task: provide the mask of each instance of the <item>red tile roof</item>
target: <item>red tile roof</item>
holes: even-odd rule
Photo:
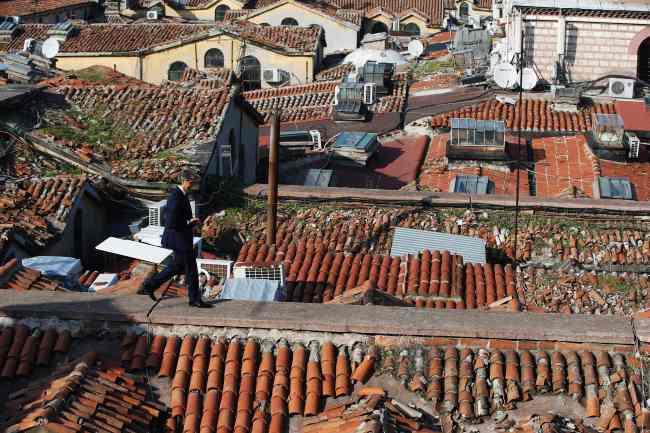
[[[517,169],[506,165],[499,165],[488,163],[470,163],[459,165],[449,165],[447,157],[447,146],[449,139],[449,134],[438,134],[432,139],[426,161],[422,167],[419,178],[420,187],[438,192],[449,192],[450,185],[454,177],[461,175],[487,176],[494,184],[496,194],[514,195],[516,191],[516,185]],[[522,169],[519,172],[520,180],[520,193],[528,195],[530,190],[527,171]]]
[[[244,92],[243,96],[251,105],[265,116],[265,122],[269,119],[271,111],[275,108],[282,108],[282,122],[293,122],[309,120],[329,119],[335,88],[338,84],[337,80],[315,83]]]
[[[172,147],[187,146],[193,143],[209,140],[217,134],[220,118],[229,99],[229,88],[208,89],[200,88],[185,88],[176,85],[158,86],[92,86],[74,87],[67,84],[52,90],[63,95],[70,102],[90,113],[101,112],[104,119],[109,119],[114,124],[129,132],[115,137],[116,142],[112,150],[105,147],[89,150],[94,158],[103,158],[111,164],[115,174],[129,178],[139,178],[145,180],[174,180],[186,163],[184,158],[173,156],[157,159],[151,159],[162,151]],[[78,149],[79,143],[67,141],[55,136],[56,141],[61,145]],[[56,130],[47,129],[43,132],[55,134]]]
[[[390,13],[402,16],[411,10],[421,11],[419,13],[430,20],[431,24],[441,24],[443,20],[444,7],[443,0],[325,0],[330,4],[339,8],[353,10],[368,12],[374,9],[381,8]],[[276,2],[278,0],[257,0],[253,3],[255,8],[262,8],[267,6]]]
[[[350,63],[339,65],[326,69],[320,71],[315,77],[315,81],[326,81],[335,80],[339,81],[355,70],[355,66]]]
[[[547,132],[551,131],[568,132],[585,132],[591,129],[591,116],[592,112],[612,114],[616,113],[614,104],[595,104],[576,113],[562,112],[556,112],[551,109],[552,102],[538,99],[524,99],[522,129],[528,131]],[[450,118],[456,117],[489,120],[504,120],[507,128],[514,131],[519,129],[519,111],[518,103],[514,105],[503,104],[495,99],[489,101],[476,104],[433,117],[430,122],[433,127],[448,127]]]
[[[532,140],[532,148],[535,165],[535,175],[536,195],[541,197],[580,196],[593,197],[593,183],[598,175],[598,160],[591,150],[584,135],[575,136],[547,137]]]
[[[38,1],[28,0],[4,0],[0,2],[0,16],[26,16],[45,13],[62,9],[67,8],[82,7],[92,5],[96,5],[96,1],[86,0],[42,0]]]
[[[623,119],[625,130],[629,131],[646,132],[650,132],[650,109],[646,107],[645,103],[642,101],[623,101],[617,100],[615,103],[616,111],[621,117]]]
[[[3,415],[7,416],[6,431],[23,432],[32,430],[36,427],[52,432],[99,431],[119,432],[124,431],[153,431],[155,425],[160,423],[165,415],[165,406],[152,400],[144,378],[131,375],[118,368],[95,368],[97,353],[91,352],[81,358],[63,365],[48,380],[35,382],[12,393],[4,404]]]
[[[37,328],[31,329],[24,325],[19,325],[5,327],[0,330],[0,379],[7,380],[12,380],[17,377],[28,377],[32,375],[33,371],[45,367],[51,366],[53,360],[68,352],[72,341],[70,331],[66,330],[57,331],[53,328],[41,329]]]
[[[510,296],[514,297],[513,308],[518,309],[517,295],[513,271],[510,266],[465,264],[460,256],[452,256],[448,252],[424,251],[421,255],[404,258],[376,255],[371,253],[347,254],[337,251],[337,243],[344,239],[345,234],[332,233],[330,237],[302,239],[296,242],[294,237],[281,230],[278,234],[277,247],[254,241],[245,245],[239,255],[237,263],[263,265],[283,262],[287,276],[287,300],[297,302],[326,302],[368,281],[379,289],[419,307],[463,309],[483,308],[495,301]]]
[[[409,88],[409,93],[412,95],[419,92],[430,90],[442,89],[454,87],[459,84],[460,80],[458,74],[440,74],[420,81],[416,81],[411,84]]]
[[[0,247],[1,252],[8,242],[12,240],[15,234],[20,233],[32,242],[36,247],[43,247],[53,240],[62,232],[73,204],[86,181],[85,177],[60,176],[60,177],[31,180],[16,183],[6,183],[0,187]]]
[[[605,18],[628,19],[637,19],[641,20],[650,18],[650,12],[646,10],[633,11],[635,2],[630,2],[625,8],[625,10],[586,9],[557,8],[545,7],[524,6],[519,8],[524,15],[534,15],[553,16],[561,14],[568,17],[582,17]],[[635,3],[640,5],[641,3]]]
[[[361,387],[371,380],[382,381],[378,376],[394,381],[426,400],[433,412],[441,414],[441,423],[447,416],[450,429],[458,423],[480,423],[495,411],[510,411],[520,402],[526,402],[546,394],[572,399],[584,406],[584,416],[598,419],[601,425],[619,422],[626,424],[630,433],[646,423],[650,415],[642,399],[642,382],[638,362],[630,352],[631,347],[623,347],[611,353],[580,344],[568,345],[552,342],[473,339],[433,339],[423,348],[388,343],[380,346],[356,344],[337,348],[329,341],[291,344],[282,338],[277,342],[234,337],[229,341],[223,337],[216,339],[188,334],[183,337],[142,334],[125,336],[122,346],[122,363],[135,372],[147,368],[170,380],[171,390],[169,428],[177,421],[183,425],[183,431],[220,431],[281,433],[288,427],[291,417],[303,415],[301,428],[308,432],[358,432],[359,421],[353,415],[366,413],[368,403],[378,404],[386,390],[376,387]],[[420,431],[424,418],[416,422],[405,415],[419,409],[403,409],[403,416],[397,421],[405,432]],[[347,396],[354,390],[360,403],[350,412],[348,398],[332,402],[330,398]],[[402,403],[393,402],[393,410]],[[342,416],[341,423],[331,423]]]
[[[207,36],[209,31],[216,32],[221,30],[245,40],[258,43],[269,48],[292,53],[314,52],[320,42],[321,30],[317,28],[307,28],[287,26],[261,26],[247,22],[237,23],[205,24],[181,23],[93,24],[80,26],[61,46],[61,53],[103,53],[136,51],[184,40],[188,38]],[[53,26],[41,24],[26,24],[21,26],[7,47],[7,51],[17,51],[22,50],[25,39],[30,38],[41,40],[47,39],[47,32]]]
[[[12,259],[0,268],[0,278],[11,275],[11,278],[7,278],[6,284],[0,284],[0,289],[11,289],[20,291],[31,290],[58,291],[63,291],[64,289],[59,283],[44,276],[38,271],[26,268],[22,268],[17,265],[16,259]]]

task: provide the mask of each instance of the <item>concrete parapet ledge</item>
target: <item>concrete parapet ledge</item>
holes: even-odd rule
[[[185,298],[164,299],[154,310],[148,318],[153,325],[178,325],[268,329],[311,332],[346,333],[391,336],[476,338],[493,339],[551,341],[597,344],[631,345],[635,343],[632,321],[626,317],[506,312],[490,312],[466,310],[434,310],[399,307],[336,305],[231,301],[218,302],[213,309],[189,308]],[[44,292],[19,292],[4,290],[0,299],[0,317],[27,318],[57,318],[63,320],[98,321],[121,323],[145,323],[152,303],[146,296],[132,295],[107,295],[80,293]],[[637,334],[650,338],[650,320],[642,320],[642,324],[636,326]]]

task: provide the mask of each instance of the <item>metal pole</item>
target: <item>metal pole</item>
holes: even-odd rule
[[[524,39],[524,24],[522,20],[520,40],[519,66],[520,70],[519,85],[519,95],[518,102],[519,122],[518,139],[516,161],[516,180],[515,225],[514,248],[514,257],[513,257],[515,264],[517,261],[518,228],[519,211],[520,167],[520,157],[522,136],[523,120],[522,112],[523,110],[523,87],[524,49],[523,43]]]
[[[277,110],[272,112],[270,121],[271,125],[270,133],[269,154],[268,185],[267,226],[267,244],[272,245],[276,243],[276,234],[278,183],[278,164],[280,125],[281,112]]]

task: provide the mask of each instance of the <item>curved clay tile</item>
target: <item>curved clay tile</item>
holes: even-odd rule
[[[257,403],[270,400],[273,384],[273,380],[275,373],[273,350],[273,344],[269,342],[265,342],[262,346],[262,352],[260,365],[258,371],[255,392],[256,396],[254,401]]]
[[[474,372],[474,365],[473,353],[471,349],[466,348],[461,350],[460,355],[461,360],[460,367],[459,396],[459,412],[462,417],[466,419],[470,419],[474,418],[474,401],[472,393],[472,387]]]
[[[161,365],[165,344],[166,346],[166,337],[162,335],[155,335],[152,340],[148,355],[145,362],[145,365],[147,368],[158,369]]]
[[[183,428],[183,432],[195,432],[199,430],[202,412],[202,394],[199,392],[190,392],[187,399],[187,404],[186,408]]]
[[[536,362],[537,370],[536,387],[539,392],[546,392],[549,390],[551,383],[550,363],[548,355],[546,352],[540,352],[536,354]]]
[[[577,400],[581,399],[583,395],[583,380],[580,367],[580,360],[576,352],[571,351],[571,352],[566,353],[567,373],[568,391],[570,396]]]
[[[37,359],[35,364],[39,366],[49,365],[52,355],[52,350],[55,343],[58,337],[56,330],[52,328],[48,328],[45,332],[39,346]],[[4,361],[3,346],[2,338],[0,335],[0,365]],[[8,346],[7,349],[8,352]]]
[[[456,409],[458,402],[458,352],[456,348],[450,347],[445,350],[444,359],[445,357],[444,366],[444,388],[443,405],[446,410],[450,412]],[[443,254],[443,262],[444,260],[444,252]]]
[[[131,363],[130,368],[132,370],[142,370],[145,366],[145,359],[147,351],[148,345],[148,338],[147,334],[141,334],[138,338],[134,349],[132,353]]]
[[[465,268],[465,302],[466,308],[471,309],[477,308],[476,290],[475,285],[474,267],[470,262]]]
[[[441,260],[440,281],[440,288],[439,295],[442,297],[446,297],[450,296],[450,290],[451,268],[451,256],[449,251],[443,251]]]
[[[484,349],[479,349],[478,353],[474,361],[475,376],[474,399],[476,403],[475,408],[476,416],[484,416],[490,414],[490,406],[489,399],[490,393],[488,385],[488,377],[489,353]]]
[[[373,373],[377,355],[376,350],[372,345],[368,350],[368,351],[363,360],[356,368],[353,373],[351,377],[353,381],[362,383],[366,383]]]
[[[520,354],[521,376],[521,382],[523,394],[523,400],[530,400],[531,396],[535,391],[535,386],[536,380],[534,368],[535,368],[535,361],[533,357],[529,351],[521,351]]]
[[[25,377],[30,375],[32,371],[34,363],[35,363],[40,339],[38,332],[35,332],[26,339],[19,356],[18,366],[16,372],[16,376],[21,377]]]
[[[480,264],[477,263],[473,265],[474,269],[474,273],[476,284],[476,303],[478,307],[481,307],[487,305],[487,298],[485,281],[484,277],[483,268]],[[468,266],[472,266],[469,263]]]
[[[492,265],[486,262],[483,266],[483,271],[485,279],[486,303],[488,305],[496,301],[497,299],[497,295],[495,278]]]
[[[307,364],[307,379],[306,398],[304,410],[304,416],[315,416],[319,411],[320,405],[320,401],[322,394],[322,376],[317,342],[312,342],[310,345],[310,349],[309,360]]]
[[[288,347],[286,341],[282,340],[277,345],[276,363],[275,367],[276,371],[271,399],[271,403],[270,408],[271,418],[269,426],[269,433],[280,433],[284,432],[285,427],[288,415],[288,411],[286,402],[289,395],[289,378],[290,352]]]
[[[506,295],[506,291],[505,276],[503,268],[500,264],[494,264],[494,272],[496,291],[496,300],[503,299]]]
[[[195,391],[201,392],[201,393],[205,392],[206,386],[206,380],[208,376],[208,367],[209,359],[207,354],[199,354],[194,357],[192,364],[192,371],[190,379],[189,390],[190,392]]]
[[[323,395],[326,397],[333,397],[336,393],[336,365],[337,359],[336,352],[336,348],[330,340],[323,343],[321,350],[321,354],[320,358],[321,362],[321,367],[323,378],[323,382],[322,386],[323,390]]]
[[[335,391],[336,397],[339,397],[350,394],[350,364],[347,355],[347,351],[345,346],[339,347],[338,355],[336,363],[336,374]]]
[[[552,387],[554,393],[562,393],[566,391],[566,376],[565,371],[566,365],[566,361],[562,353],[558,351],[552,353],[551,358],[552,380]]]
[[[424,296],[428,294],[430,285],[431,264],[432,258],[430,250],[424,250],[422,253],[422,258],[420,262],[419,276],[418,289],[418,295]]]
[[[304,410],[305,396],[305,380],[307,356],[305,347],[300,343],[296,343],[293,348],[293,354],[290,375],[290,387],[288,405],[289,415],[293,415],[302,414]]]
[[[180,344],[180,338],[176,336],[171,336],[167,338],[163,354],[161,366],[159,374],[160,377],[170,377],[174,373],[176,368],[177,354]]]
[[[53,350],[56,353],[66,353],[69,351],[72,339],[71,334],[69,330],[64,330],[59,333],[58,338]],[[18,329],[16,329],[16,335],[18,335]]]
[[[386,290],[388,294],[394,295],[397,293],[398,287],[398,280],[400,273],[400,262],[401,264],[400,258],[396,257],[392,257],[391,260]]]
[[[221,337],[217,341],[212,343],[208,368],[207,391],[218,391],[220,394],[223,390],[223,386],[226,351],[225,339]]]
[[[510,350],[505,353],[506,367],[505,375],[506,381],[506,402],[509,403],[519,400],[521,397],[519,390],[520,377],[519,370],[519,357],[516,351]]]
[[[200,423],[199,425],[200,433],[214,433],[217,425],[219,410],[220,399],[221,395],[219,391],[211,390],[206,393],[204,398],[203,411]]]

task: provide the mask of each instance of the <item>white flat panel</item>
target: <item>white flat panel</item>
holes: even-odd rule
[[[152,263],[159,264],[172,254],[171,250],[158,247],[141,242],[127,240],[111,237],[110,237],[97,246],[96,249],[100,251],[111,253],[127,257]]]

